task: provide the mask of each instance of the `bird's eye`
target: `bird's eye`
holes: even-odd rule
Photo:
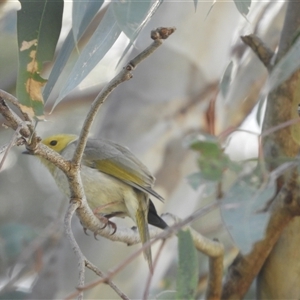
[[[57,140],[52,140],[52,142],[51,140],[49,144],[52,146],[58,145],[57,144]]]

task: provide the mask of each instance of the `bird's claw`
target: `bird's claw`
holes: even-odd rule
[[[101,230],[107,227],[108,225],[113,228],[113,232],[110,234],[112,235],[116,232],[117,228],[116,224],[108,219],[107,217],[103,216],[97,216],[97,218],[105,225],[99,229],[101,229]]]

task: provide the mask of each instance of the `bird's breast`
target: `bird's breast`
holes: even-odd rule
[[[134,213],[138,208],[137,194],[131,186],[111,176],[98,171],[98,170],[82,165],[81,170],[81,176],[87,200],[91,209],[103,214],[122,213],[126,216],[130,216],[131,218],[135,219]],[[64,194],[66,194],[69,198],[70,194],[67,179],[63,172],[57,168],[54,177],[57,184]]]

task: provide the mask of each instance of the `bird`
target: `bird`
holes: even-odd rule
[[[87,201],[90,207],[99,218],[114,228],[114,233],[116,229],[116,225],[112,222],[108,220],[113,217],[130,217],[137,226],[142,244],[150,240],[148,224],[163,229],[168,227],[167,223],[158,215],[155,207],[149,196],[152,196],[163,202],[163,197],[153,190],[153,187],[155,179],[151,174],[147,167],[127,148],[109,140],[97,138],[96,139],[88,138],[81,162],[81,170],[80,172]],[[56,134],[42,139],[42,143],[63,156],[66,159],[71,160],[78,140],[78,135],[68,134]],[[64,194],[69,197],[70,193],[67,179],[64,173],[53,164],[44,158],[40,157],[41,161],[45,165],[52,175],[57,185]],[[147,247],[143,252],[149,266],[150,271],[152,271],[152,259],[151,248]]]

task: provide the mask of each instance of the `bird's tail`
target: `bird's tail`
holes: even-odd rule
[[[150,240],[150,236],[149,232],[148,223],[147,218],[148,220],[148,195],[145,195],[147,194],[141,192],[138,196],[139,204],[138,209],[135,216],[136,222],[140,236],[141,241],[143,245]],[[148,263],[151,274],[153,271],[152,260],[151,247],[147,247],[147,248],[143,250],[144,256]]]

